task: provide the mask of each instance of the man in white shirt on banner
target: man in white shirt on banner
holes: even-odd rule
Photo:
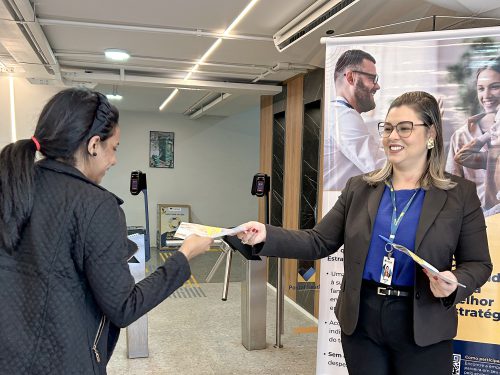
[[[386,159],[379,138],[375,136],[376,132],[376,124],[372,132],[361,117],[361,113],[368,112],[375,108],[374,94],[380,89],[375,65],[376,61],[373,56],[363,50],[348,50],[342,54],[337,61],[334,74],[336,97],[330,104],[329,113],[331,117],[328,122],[333,125],[326,130],[325,143],[325,159],[324,190],[339,191],[343,189],[348,179],[353,176],[369,172],[381,167]]]

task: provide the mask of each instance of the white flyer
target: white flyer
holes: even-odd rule
[[[240,226],[233,228],[224,228],[207,226],[199,224],[189,223],[185,222],[181,222],[179,226],[174,235],[174,237],[182,239],[186,239],[189,235],[194,234],[201,236],[207,237],[216,238],[222,237],[228,235],[234,235],[244,230],[244,228]]]
[[[396,243],[391,243],[389,239],[381,235],[378,236],[382,239],[393,246],[393,248],[404,253],[410,257],[418,264],[429,272],[433,275],[441,279],[450,284],[455,284],[461,287],[466,288],[466,286],[454,280],[442,275],[435,267],[414,253],[404,246]]]

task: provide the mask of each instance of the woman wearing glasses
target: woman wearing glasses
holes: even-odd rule
[[[349,374],[419,374],[447,375],[452,372],[452,340],[457,330],[457,316],[454,306],[486,282],[492,270],[487,241],[484,219],[474,183],[459,177],[445,174],[441,118],[438,104],[434,97],[424,92],[409,92],[400,96],[391,104],[385,121],[378,125],[387,159],[382,169],[352,178],[348,181],[336,204],[313,229],[302,231],[287,230],[255,222],[244,223],[246,230],[237,235],[243,242],[253,246],[257,254],[302,259],[319,259],[331,254],[344,245],[344,276],[335,311],[342,330],[342,344]],[[393,248],[390,243],[403,245],[436,267],[449,282],[423,271],[411,258]],[[453,258],[456,262],[456,268],[452,269]]]

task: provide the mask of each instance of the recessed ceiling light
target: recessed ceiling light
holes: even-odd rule
[[[117,49],[106,49],[105,52],[105,57],[117,61],[123,61],[127,60],[130,56],[126,51]]]
[[[123,99],[123,96],[118,94],[107,94],[106,96],[108,100],[118,100],[118,101]]]

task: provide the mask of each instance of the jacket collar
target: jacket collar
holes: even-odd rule
[[[82,173],[76,168],[68,164],[52,159],[44,158],[36,163],[36,165],[44,169],[45,169],[71,176],[78,179],[83,181],[111,194],[115,197],[119,205],[123,204],[123,200],[103,187],[95,183],[90,180]]]
[[[437,188],[432,185],[426,192],[424,199],[416,235],[415,244],[415,252],[418,252],[419,247],[424,237],[428,230],[431,226],[442,209],[446,201],[447,197],[447,193],[443,190]]]
[[[374,191],[369,195],[368,200],[368,210],[370,221],[370,234],[373,230],[374,222],[376,217],[382,196],[386,185],[382,182],[378,182],[374,187]]]
[[[415,247],[414,251],[417,252],[422,241],[425,235],[435,220],[445,203],[447,198],[446,192],[432,186],[426,191],[416,234]],[[384,192],[385,184],[381,182],[374,186],[374,190],[372,194],[369,195],[368,202],[368,213],[369,215],[371,228],[370,233],[373,233],[373,227],[380,203],[381,198]]]

